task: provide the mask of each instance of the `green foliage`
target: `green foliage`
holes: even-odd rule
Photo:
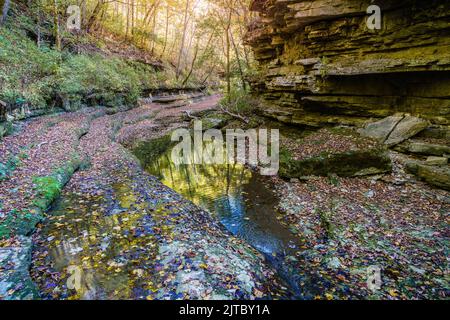
[[[57,91],[63,99],[69,100],[71,104],[79,105],[85,99],[94,104],[100,104],[108,106],[117,106],[131,104],[135,103],[141,92],[141,83],[138,74],[134,68],[118,58],[106,58],[99,55],[71,55],[61,66],[57,75],[58,83]]]
[[[335,174],[330,174],[332,173],[328,174],[329,183],[334,186],[337,187],[340,185],[339,177]]]
[[[69,110],[76,110],[84,104],[89,105],[102,105],[114,107],[125,105],[134,105],[140,95],[143,88],[152,88],[158,86],[158,76],[151,66],[136,62],[130,62],[123,58],[104,56],[97,54],[77,54],[67,51],[58,52],[42,40],[40,46],[27,36],[36,30],[36,22],[25,14],[18,14],[7,27],[0,28],[0,100],[5,102],[14,110],[27,106],[33,109],[47,109],[57,105]],[[100,42],[89,36],[83,36],[73,40],[69,35],[65,39],[69,50],[74,40],[80,46],[99,48]],[[50,26],[43,24],[42,29],[43,34],[51,34]],[[0,136],[5,131],[0,128]]]
[[[231,92],[223,97],[225,98],[220,101],[220,105],[229,111],[236,113],[251,114],[257,106],[258,102],[244,89],[238,86],[232,86]]]
[[[161,72],[157,73],[156,78],[157,76],[157,83],[164,87],[164,86],[169,88],[172,87],[182,87],[182,80],[180,79],[176,80],[175,72],[171,71],[173,72]],[[189,84],[190,83],[186,84],[189,85]]]
[[[280,164],[280,169],[281,175],[282,173],[290,171],[294,166],[295,168],[295,161],[293,160],[293,156],[290,150],[283,146],[282,147],[281,145],[279,154]]]
[[[127,63],[129,68],[131,68],[135,74],[136,79],[137,79],[136,83],[139,83],[142,88],[152,89],[158,87],[160,82],[158,78],[160,74],[164,74],[164,72],[155,72],[152,66],[133,61],[128,61]]]
[[[54,79],[52,78],[58,66],[59,54],[53,50],[44,47],[39,49],[34,42],[27,38],[23,31],[19,31],[15,29],[0,28],[0,99],[12,106],[21,106],[28,103],[37,108],[41,108],[45,107]]]

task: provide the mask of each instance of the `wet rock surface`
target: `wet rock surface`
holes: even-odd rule
[[[38,297],[36,285],[33,283],[29,274],[29,266],[31,262],[31,251],[32,247],[31,238],[22,236],[19,236],[15,241],[8,246],[0,247],[0,298],[11,300],[30,300]]]
[[[115,114],[107,114],[100,110],[44,117],[26,123],[26,130],[7,138],[0,146],[5,152],[5,159],[20,154],[23,146],[30,145],[29,160],[25,157],[2,183],[11,197],[2,197],[2,224],[13,208],[26,209],[43,195],[34,188],[33,176],[51,176],[72,159],[68,154],[77,154],[82,160],[71,180],[60,192],[60,198],[52,207],[44,221],[39,217],[23,235],[17,234],[0,241],[0,293],[3,299],[27,299],[31,298],[56,299],[258,299],[262,298],[345,299],[378,298],[388,299],[443,298],[448,297],[445,265],[448,248],[448,228],[449,196],[447,191],[431,188],[427,183],[440,182],[449,165],[427,165],[423,163],[428,156],[417,153],[412,156],[386,150],[393,172],[373,175],[372,171],[365,171],[368,177],[346,178],[328,170],[325,177],[309,176],[305,179],[285,181],[278,178],[267,179],[281,200],[274,215],[295,240],[288,254],[263,255],[252,247],[251,239],[225,229],[227,222],[233,228],[234,221],[221,221],[164,185],[154,176],[143,170],[150,162],[139,162],[130,151],[143,150],[142,157],[152,159],[151,152],[161,153],[169,133],[176,128],[191,126],[184,111],[208,117],[218,102],[218,96],[206,100],[185,106],[146,104],[136,109]],[[300,161],[320,157],[324,154],[343,154],[378,149],[379,141],[360,137],[355,129],[339,127],[306,132],[290,129],[282,132],[281,145],[290,152],[291,160]],[[381,267],[382,289],[373,291],[367,286],[368,270],[372,266]],[[415,143],[431,143],[442,146],[447,144],[425,130],[420,135],[399,145]],[[243,220],[243,226],[258,220],[257,209],[254,214]],[[413,175],[408,173],[411,159],[418,162]],[[251,188],[245,190],[251,198],[259,195]],[[62,138],[59,142],[46,141],[54,135]],[[34,225],[39,222],[38,231],[30,238]],[[25,187],[16,189],[8,185],[14,182]],[[425,182],[418,181],[414,176],[421,174]],[[250,200],[249,208],[261,202]],[[292,296],[291,287],[301,294]],[[31,258],[31,239],[35,245]],[[30,160],[38,160],[39,168]]]
[[[93,121],[90,130],[80,141],[79,152],[90,158],[90,164],[86,169],[76,173],[62,193],[61,198],[49,213],[49,217],[35,236],[36,246],[33,256],[32,277],[37,284],[43,299],[237,299],[274,298],[283,296],[282,284],[276,278],[273,270],[265,265],[263,257],[248,245],[232,236],[207,212],[200,209],[143,171],[136,158],[116,140],[128,144],[138,144],[143,137],[136,137],[132,132],[145,132],[145,139],[155,139],[164,136],[180,124],[182,110],[149,105],[128,113],[101,117]],[[213,98],[202,103],[198,108],[214,108],[217,100]]]

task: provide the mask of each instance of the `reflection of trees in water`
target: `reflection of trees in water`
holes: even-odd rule
[[[201,206],[215,214],[224,226],[234,235],[245,240],[256,249],[270,257],[274,263],[283,264],[283,257],[289,249],[289,244],[296,241],[290,231],[283,227],[276,218],[274,206],[277,202],[275,195],[264,184],[264,178],[252,172],[240,164],[204,165],[184,165],[176,166],[171,162],[170,151],[158,159],[148,172],[161,178],[162,182],[196,204]]]
[[[214,205],[215,199],[239,192],[241,185],[249,181],[252,173],[242,165],[238,164],[198,165],[176,165],[171,161],[170,150],[158,158],[152,165],[147,167],[147,171],[151,174],[160,177],[163,183],[197,204],[204,206],[209,209],[214,209]]]
[[[78,281],[78,289],[68,290],[69,297],[75,297],[83,299],[102,299],[111,298],[128,299],[133,298],[132,289],[136,287],[140,279],[130,273],[133,271],[126,267],[128,259],[127,255],[131,257],[142,248],[147,249],[145,254],[139,255],[139,259],[149,260],[145,264],[149,264],[156,253],[152,251],[155,240],[152,235],[137,237],[133,236],[133,232],[137,227],[145,225],[146,213],[146,207],[141,205],[141,210],[125,211],[119,214],[105,215],[99,211],[94,199],[88,198],[74,194],[65,196],[64,200],[58,203],[52,210],[53,219],[44,230],[44,238],[54,237],[54,239],[48,242],[48,251],[53,267],[61,273],[63,284],[71,278],[71,281]],[[115,186],[115,194],[119,203],[125,203],[137,198],[133,193],[131,186],[124,184]],[[137,259],[132,263],[138,263]],[[136,202],[132,204],[136,206]]]

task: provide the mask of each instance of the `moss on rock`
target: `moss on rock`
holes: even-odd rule
[[[69,181],[74,172],[78,169],[82,162],[78,156],[74,156],[72,160],[62,167],[58,168],[50,176],[37,177],[33,178],[35,196],[33,202],[33,206],[29,208],[20,211],[16,210],[9,212],[4,220],[0,224],[0,239],[8,238],[14,235],[21,235],[25,236],[30,234],[38,223],[43,219],[44,213],[54,200],[56,200],[65,184]]]
[[[360,150],[334,154],[330,153],[325,153],[318,156],[308,158],[300,160],[294,160],[286,150],[282,151],[280,159],[280,176],[284,178],[299,178],[307,176],[327,176],[330,174],[336,174],[343,177],[350,177],[389,172],[392,170],[391,160],[387,154],[383,149],[374,149],[370,150]]]

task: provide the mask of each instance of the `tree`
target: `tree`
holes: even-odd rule
[[[242,83],[244,90],[246,90],[246,84],[243,69],[241,65],[240,54],[233,36],[232,32],[230,32],[230,34],[231,42],[232,42],[235,53],[239,71]]]
[[[88,33],[91,32],[100,14],[103,10],[104,2],[104,0],[99,0],[96,5],[92,14],[89,19],[87,24],[86,29]]]
[[[195,47],[194,56],[192,60],[191,66],[187,76],[185,78],[182,84],[184,86],[187,82],[191,76],[194,69],[195,63],[197,59],[199,48],[199,41],[201,40],[197,40],[196,46]]]
[[[228,18],[226,24],[225,30],[226,34],[226,65],[227,69],[226,73],[227,83],[227,94],[229,95],[231,91],[231,82],[230,61],[230,30],[231,24],[232,12],[231,8],[227,8],[228,10]]]
[[[223,0],[219,2],[217,14],[225,36],[225,43],[224,47],[226,64],[226,70],[227,94],[231,93],[231,38],[230,34],[233,14],[233,10],[234,0]]]
[[[0,20],[0,25],[2,25],[6,19],[10,5],[10,0],[0,0],[0,7],[1,11]]]
[[[57,0],[53,0],[53,6],[54,24],[54,28],[55,46],[58,51],[62,50],[61,49],[61,37],[60,32],[59,17],[59,13],[58,4]]]
[[[188,24],[189,4],[189,0],[186,0],[186,4],[184,14],[183,32],[180,49],[176,66],[176,79],[178,80],[179,77],[181,73],[181,60],[185,47],[184,49],[186,38],[186,36]]]

